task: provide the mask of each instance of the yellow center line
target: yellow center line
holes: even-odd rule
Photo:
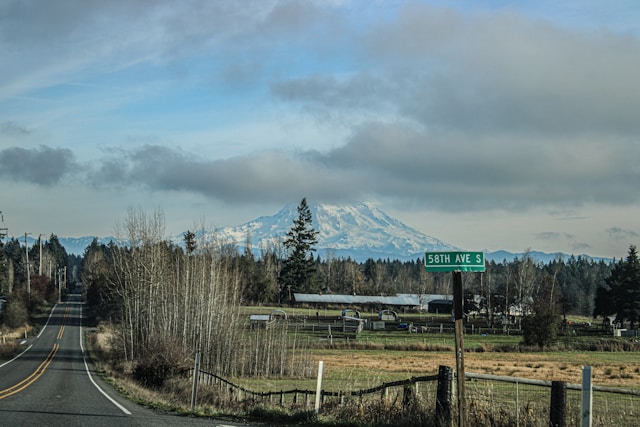
[[[32,384],[38,379],[42,376],[51,363],[57,352],[59,347],[60,346],[56,343],[47,357],[38,367],[33,373],[26,378],[20,382],[6,389],[0,391],[0,400],[17,393],[23,390]]]
[[[59,348],[59,344],[55,343],[51,351],[46,358],[38,367],[35,371],[22,381],[6,389],[0,391],[0,400],[17,393],[28,387],[42,376],[51,363]],[[67,305],[60,329],[57,336],[57,341],[62,338],[69,312],[69,305]]]
[[[66,320],[68,316],[69,310],[69,305],[67,305],[63,319],[61,327],[57,336],[58,341],[59,340],[61,339],[65,328]]]

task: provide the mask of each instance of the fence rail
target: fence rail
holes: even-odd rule
[[[471,373],[466,373],[467,415],[471,425],[548,426],[557,409],[567,425],[580,425],[582,416],[581,411],[582,385],[550,381]],[[342,405],[348,399],[394,399],[405,403],[409,397],[423,400],[425,405],[435,408],[437,416],[445,415],[455,420],[455,393],[451,393],[453,374],[447,379],[443,372],[452,372],[451,368],[442,366],[438,374],[411,378],[383,383],[373,387],[355,390],[321,390],[320,397],[324,405],[329,398],[332,404]],[[593,385],[592,426],[637,426],[640,414],[640,390]],[[315,390],[296,389],[275,391],[253,391],[212,373],[199,370],[199,382],[202,386],[216,388],[219,393],[228,393],[228,397],[238,402],[248,399],[293,408],[311,408]],[[561,402],[553,392],[553,387],[561,385]],[[193,375],[194,370],[190,369],[189,376]],[[450,390],[441,390],[448,386]]]

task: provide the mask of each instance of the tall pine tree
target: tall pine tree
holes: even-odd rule
[[[616,314],[616,320],[619,322],[629,321],[631,330],[640,322],[640,262],[636,247],[630,246],[627,258],[614,266],[610,276],[605,280],[607,287],[597,289],[594,316],[601,315],[605,316]]]
[[[314,230],[313,225],[312,213],[304,197],[297,208],[298,216],[294,221],[291,229],[287,232],[287,236],[283,243],[285,248],[288,252],[288,257],[284,260],[282,269],[280,273],[279,280],[281,294],[281,298],[287,301],[291,301],[291,297],[294,291],[300,292],[311,293],[317,291],[318,283],[316,279],[316,267],[313,254],[316,250],[314,246],[317,244],[317,236],[318,232]]]

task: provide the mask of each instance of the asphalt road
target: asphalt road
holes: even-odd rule
[[[72,296],[69,301],[55,306],[47,324],[38,337],[31,339],[28,349],[14,360],[0,363],[0,426],[89,426],[93,427],[110,426],[243,426],[247,425],[207,419],[161,414],[139,406],[119,396],[117,392],[98,378],[83,349],[82,337],[82,305],[78,296]]]

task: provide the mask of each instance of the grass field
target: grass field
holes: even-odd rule
[[[594,384],[598,385],[640,389],[640,358],[637,353],[617,352],[540,352],[523,353],[466,352],[464,358],[466,372],[479,373],[532,379],[564,381],[577,384],[581,382],[582,366],[592,366]],[[330,349],[313,349],[313,359],[324,363],[323,388],[332,391],[350,391],[374,386],[386,382],[420,376],[436,374],[440,365],[455,367],[455,351],[405,351]],[[256,391],[269,391],[297,389],[315,390],[315,379],[261,379],[235,379],[238,383]]]
[[[347,391],[370,387],[385,382],[420,376],[436,374],[440,365],[455,367],[455,344],[454,335],[450,333],[410,333],[387,328],[381,331],[364,331],[358,334],[356,340],[347,342],[335,340],[333,346],[317,334],[309,333],[309,339],[314,343],[309,350],[315,362],[324,361],[324,389],[329,390],[340,390]],[[466,372],[535,379],[565,381],[571,383],[581,383],[582,366],[592,366],[594,385],[600,385],[640,389],[640,356],[639,352],[605,351],[525,351],[519,345],[523,339],[520,335],[486,334],[464,334],[464,359]],[[257,391],[315,388],[315,379],[254,380],[236,379],[240,383]],[[422,325],[443,323],[445,328],[452,328],[452,323],[448,315],[419,314],[400,314],[400,321]],[[578,344],[584,345],[602,340],[615,340],[610,337],[604,337],[571,334],[559,338],[558,344],[552,348],[570,348]],[[291,322],[316,322],[316,311],[312,309],[294,309],[286,308]],[[319,310],[320,322],[336,322],[340,315],[340,310]],[[249,307],[246,313],[267,314],[274,308],[266,307]],[[575,323],[589,322],[593,319],[575,317],[568,319]],[[361,313],[362,317],[375,319],[376,313]],[[590,332],[597,332],[594,326]]]

